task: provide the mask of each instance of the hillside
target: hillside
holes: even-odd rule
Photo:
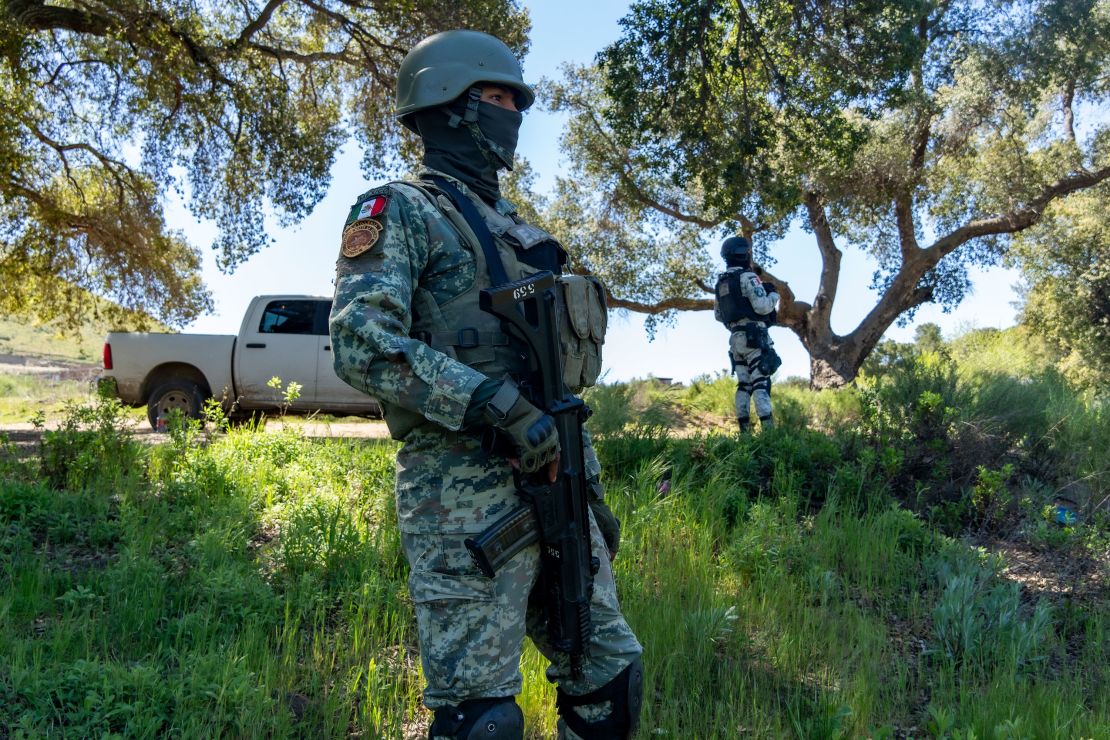
[[[1,318],[0,323],[0,356],[10,356],[93,364],[99,362],[105,331],[100,328],[85,328],[76,336],[64,334],[59,328],[46,325],[35,325],[28,321],[8,318]]]
[[[108,323],[108,319],[94,320],[75,333],[56,323],[42,323],[26,317],[16,316],[0,316],[0,359],[9,363],[24,364],[28,360],[57,363],[100,364],[105,334],[120,327]],[[99,314],[106,317],[118,312],[118,308],[101,299],[96,298]],[[172,331],[149,317],[135,320],[151,325],[150,331]]]

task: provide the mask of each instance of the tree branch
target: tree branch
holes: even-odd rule
[[[363,45],[363,40],[383,51],[391,52],[395,55],[403,56],[408,50],[393,44],[385,43],[363,25],[340,13],[335,12],[312,0],[300,0],[303,4],[324,16],[329,18],[348,31],[351,37]]]
[[[802,196],[822,259],[822,268],[819,286],[813,305],[813,319],[821,326],[829,326],[831,310],[837,294],[841,264],[842,252],[836,247],[832,232],[824,208],[824,201],[818,192],[808,191]]]
[[[269,21],[276,9],[283,4],[285,0],[270,0],[259,14],[257,18],[246,26],[244,28],[233,45],[234,48],[240,48],[249,41],[251,37],[265,26]]]
[[[1083,170],[1064,177],[1046,188],[1026,205],[992,217],[973,220],[936,241],[924,251],[929,254],[930,267],[938,263],[940,259],[971,239],[989,235],[1013,233],[1026,229],[1039,221],[1046,206],[1054,200],[1074,192],[1094,186],[1110,177],[1110,165],[1094,171]]]
[[[911,200],[909,194],[899,194],[895,200],[895,212],[899,237],[899,241],[903,262],[909,260],[912,254],[917,252],[919,248],[917,239]]]
[[[904,313],[931,300],[933,295],[933,288],[926,286],[917,286],[909,282],[913,278],[908,271],[899,273],[894,282],[883,294],[875,306],[860,323],[844,340],[852,345],[860,357],[866,357],[877,344],[887,329]]]
[[[42,142],[60,153],[71,151],[84,151],[89,153],[103,164],[111,172],[121,171],[126,173],[131,171],[124,163],[107,156],[91,145],[84,142],[69,144],[63,144],[51,138],[34,125],[24,121],[34,136]]]
[[[975,220],[939,239],[929,248],[913,250],[903,262],[891,285],[885,290],[877,304],[851,333],[843,338],[845,345],[850,345],[855,356],[863,357],[872,350],[886,330],[904,313],[933,299],[933,287],[919,285],[923,276],[938,264],[941,259],[971,239],[987,235],[1013,233],[1029,227],[1038,222],[1046,206],[1055,199],[1076,191],[1091,187],[1110,177],[1110,166],[1092,172],[1084,171],[1066,176],[1046,188],[1026,205],[993,217]]]
[[[585,111],[598,134],[604,139],[617,163],[617,174],[620,182],[630,190],[635,198],[643,204],[677,220],[688,223],[692,223],[704,229],[712,228],[719,223],[707,220],[703,218],[682,212],[676,208],[665,205],[646,193],[632,177],[629,173],[633,166],[627,155],[619,150],[616,144],[604,129],[593,110],[587,107]]]
[[[606,290],[608,307],[613,308],[624,309],[644,314],[655,315],[673,310],[713,310],[713,299],[695,299],[680,297],[665,299],[655,303],[647,303],[624,299],[614,296]]]
[[[1076,144],[1076,135],[1074,127],[1074,110],[1073,110],[1075,90],[1075,79],[1068,79],[1066,87],[1063,96],[1062,104],[1063,110],[1065,135],[1072,144]]]
[[[105,16],[91,13],[84,10],[48,5],[42,0],[0,0],[0,6],[18,24],[34,30],[64,30],[98,36],[105,36],[115,25],[111,19]]]
[[[789,284],[761,267],[756,266],[755,272],[763,281],[771,283],[780,297],[780,303],[777,312],[779,325],[790,328],[796,332],[801,340],[805,342],[805,328],[808,323],[812,305],[806,302],[798,301]]]
[[[251,48],[280,60],[291,61],[304,64],[311,64],[322,61],[337,61],[351,64],[355,64],[355,60],[346,50],[334,52],[318,52],[306,53],[255,43],[250,43]]]

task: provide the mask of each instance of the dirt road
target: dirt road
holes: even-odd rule
[[[100,365],[72,362],[55,359],[0,353],[0,374],[28,375],[50,381],[73,380],[87,382],[91,385],[100,371]],[[275,418],[268,419],[264,427],[267,432],[279,431],[287,427],[297,429],[309,437],[389,438],[388,431],[383,421],[345,419],[339,422],[322,421],[300,417],[290,417],[285,421]],[[37,443],[42,432],[29,422],[0,422],[0,433],[19,446]],[[157,443],[167,438],[167,434],[154,432],[145,420],[134,420],[131,430],[135,436],[146,442]],[[48,419],[45,426],[48,430],[58,426],[58,419]]]

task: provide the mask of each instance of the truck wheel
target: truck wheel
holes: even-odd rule
[[[147,406],[148,412],[148,420],[152,427],[157,430],[157,420],[160,414],[165,415],[173,409],[179,409],[187,418],[200,419],[205,396],[197,384],[187,380],[171,380],[156,387],[150,394]]]

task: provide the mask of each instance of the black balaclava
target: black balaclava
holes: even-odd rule
[[[466,124],[463,119],[467,111],[467,98],[463,97],[446,108],[422,110],[412,115],[425,147],[423,162],[427,167],[449,174],[464,183],[484,200],[492,203],[500,199],[498,168],[512,168],[512,159],[515,152],[522,114],[490,103],[481,102],[477,103],[478,119],[476,124]]]

